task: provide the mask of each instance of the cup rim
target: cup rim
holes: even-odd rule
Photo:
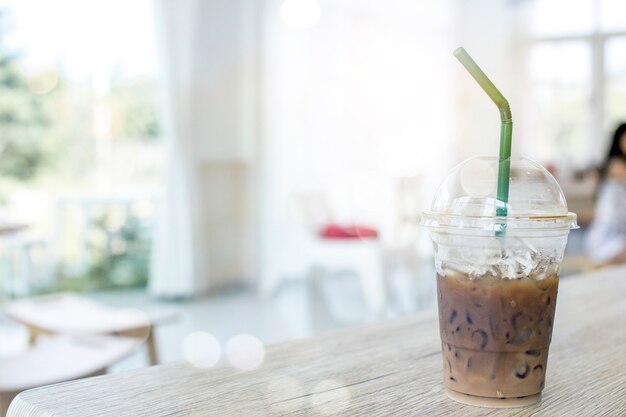
[[[518,230],[570,230],[579,228],[577,221],[577,216],[574,212],[569,212],[565,215],[545,216],[547,215],[533,216],[508,216],[504,217],[492,216],[466,216],[454,214],[437,213],[430,211],[424,211],[421,216],[420,225],[433,229],[441,228],[464,229],[478,229],[491,231]]]

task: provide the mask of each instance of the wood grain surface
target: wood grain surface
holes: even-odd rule
[[[432,311],[398,320],[340,331],[313,338],[298,340],[268,347],[264,363],[254,371],[238,371],[225,364],[211,369],[197,369],[182,362],[40,388],[21,393],[14,401],[9,411],[9,417],[58,416],[62,417],[147,416],[271,416],[276,415],[309,416],[326,415],[361,416],[626,416],[626,268],[622,267],[561,279],[555,326],[542,402],[531,407],[503,410],[479,408],[460,404],[448,399],[443,388],[439,334],[436,312]]]

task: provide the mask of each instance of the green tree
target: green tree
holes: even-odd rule
[[[33,93],[29,87],[27,79],[19,67],[17,57],[4,53],[0,44],[0,176],[12,178],[22,181],[33,179],[47,162],[46,140],[52,123],[49,106],[50,94],[40,95]],[[0,11],[0,37],[3,32],[4,14]]]
[[[136,79],[132,80],[114,80],[113,87],[111,93],[111,103],[115,117],[113,125],[113,133],[114,137],[137,140],[150,141],[155,141],[160,137],[161,131],[159,120],[158,101],[158,92],[154,87],[154,83],[148,80]]]

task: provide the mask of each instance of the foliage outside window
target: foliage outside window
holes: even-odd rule
[[[157,84],[152,54],[144,52],[151,48],[149,0],[137,0],[131,3],[116,1],[89,5],[73,0],[61,0],[72,5],[76,12],[70,16],[61,5],[0,1],[0,217],[11,216],[29,224],[29,232],[46,240],[49,253],[59,252],[53,280],[39,288],[47,291],[60,289],[91,290],[144,286],[148,276],[153,209],[135,211],[136,202],[145,201],[145,195],[153,195],[158,185],[161,163],[160,128]],[[89,211],[88,230],[80,230],[81,221],[74,211],[58,213],[58,202],[69,196],[88,204],[121,194],[129,196],[126,208],[120,211],[115,204],[102,204]],[[73,31],[70,27],[50,32],[45,25],[74,26],[85,40],[77,40],[71,46],[59,33]],[[63,242],[54,242],[58,217],[69,215],[68,227],[62,232]],[[96,23],[105,20],[102,13],[119,17],[117,27]],[[88,253],[89,264],[77,268],[77,253]],[[17,47],[11,41],[15,37],[29,42]],[[110,48],[108,58],[100,62],[99,55],[107,57],[102,45]],[[53,242],[69,249],[65,250],[50,247]],[[48,16],[43,20],[40,8],[46,8]],[[49,52],[52,46],[59,55]],[[44,55],[48,60],[41,64]],[[98,13],[89,10],[95,7]]]

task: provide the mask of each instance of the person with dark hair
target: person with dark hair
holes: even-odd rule
[[[589,255],[596,263],[619,263],[626,262],[626,124],[622,124],[616,129],[609,152],[600,171],[600,185],[594,218],[586,239],[586,248]]]

